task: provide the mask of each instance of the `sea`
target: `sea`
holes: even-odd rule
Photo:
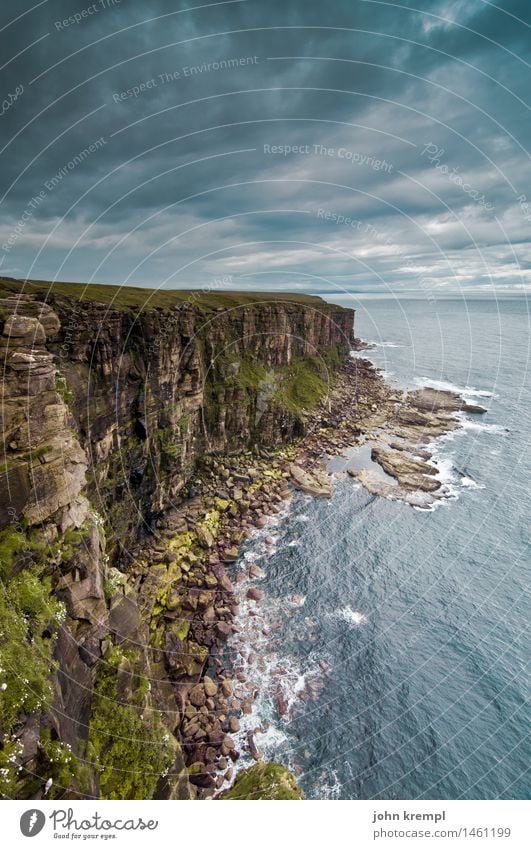
[[[529,639],[531,381],[530,376],[530,310],[526,298],[441,300],[339,297],[327,299],[356,309],[356,334],[375,346],[353,356],[367,356],[394,386],[407,389],[425,386],[452,390],[488,409],[484,416],[461,414],[461,429],[437,441],[435,457],[448,497],[433,509],[420,509],[371,494],[348,475],[337,475],[331,500],[317,499],[296,493],[271,523],[246,542],[234,571],[243,573],[237,590],[241,598],[238,632],[229,646],[241,679],[239,696],[253,695],[253,709],[242,717],[238,741],[243,747],[251,738],[259,754],[292,768],[308,799],[529,799],[531,784]],[[259,605],[245,597],[249,586],[258,586],[265,594]],[[263,577],[248,578],[250,563],[259,565]],[[239,767],[253,763],[249,755],[243,755]]]

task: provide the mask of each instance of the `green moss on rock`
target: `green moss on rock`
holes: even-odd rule
[[[53,783],[47,794],[49,799],[61,798],[66,790],[70,792],[74,787],[79,793],[84,793],[89,788],[90,774],[90,768],[73,754],[69,746],[53,738],[50,729],[46,728],[41,730],[39,753],[38,776],[41,786],[44,779],[40,776],[52,779]]]
[[[259,763],[239,773],[231,789],[222,794],[221,798],[231,800],[300,800],[304,798],[303,793],[292,774],[282,765],[274,763]]]
[[[0,729],[6,734],[21,712],[29,713],[35,710],[41,710],[50,704],[52,694],[49,680],[55,666],[52,660],[53,631],[64,616],[64,606],[50,594],[50,579],[43,579],[35,572],[25,569],[0,590],[0,707]]]
[[[0,585],[0,796],[11,796],[17,781],[18,757],[21,753],[13,729],[22,716],[35,712],[43,713],[51,704],[53,696],[51,684],[51,677],[56,667],[52,654],[57,627],[63,620],[66,613],[64,605],[51,595],[50,579],[42,577],[36,569],[24,569],[6,584]],[[6,548],[10,552],[15,546],[14,535],[9,538],[13,546]]]
[[[159,778],[168,771],[175,758],[176,743],[163,726],[157,714],[141,703],[147,695],[145,677],[141,674],[131,676],[135,687],[131,704],[122,703],[119,696],[119,681],[121,669],[128,674],[138,661],[136,653],[123,651],[115,646],[105,656],[96,679],[89,736],[89,759],[99,764],[100,782],[100,798],[105,799],[152,799]]]
[[[314,409],[325,396],[329,390],[326,369],[316,358],[302,358],[293,361],[293,363],[279,370],[279,376],[278,387],[275,393],[274,399],[276,403],[286,408],[295,414],[299,414],[306,410]]]
[[[0,574],[3,580],[8,576],[10,571],[17,556],[28,548],[28,542],[25,534],[20,531],[13,528],[7,528],[0,532]]]

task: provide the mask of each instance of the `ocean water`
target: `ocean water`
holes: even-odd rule
[[[367,799],[460,799],[529,798],[531,754],[529,738],[529,578],[531,529],[529,521],[531,400],[529,373],[530,319],[526,300],[368,300],[342,302],[357,309],[356,334],[378,345],[366,354],[399,387],[433,386],[456,389],[487,407],[485,416],[463,416],[463,429],[438,443],[439,467],[453,497],[430,512],[373,496],[347,475],[337,479],[332,500],[316,500],[297,493],[275,521],[247,543],[235,570],[246,571],[251,561],[263,568],[264,576],[251,582],[265,592],[260,606],[246,600],[247,579],[240,584],[242,632],[233,638],[231,649],[244,678],[240,696],[251,690],[259,692],[252,713],[243,717],[240,738],[254,732],[255,745],[270,759],[279,760],[294,769],[308,798]]]

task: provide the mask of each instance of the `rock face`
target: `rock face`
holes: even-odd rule
[[[54,358],[45,345],[47,341],[51,344],[59,328],[58,317],[48,306],[31,304],[33,315],[8,314],[0,340],[0,355],[3,366],[3,397],[0,423],[6,448],[0,478],[0,527],[10,524],[14,513],[23,517],[31,524],[36,524],[73,502],[84,485],[88,459],[71,427],[71,414],[56,388]],[[19,306],[17,299],[7,299],[2,302],[3,311],[17,310]],[[23,301],[22,308],[27,309],[27,302]]]
[[[267,302],[206,313],[188,302],[174,309],[145,309],[138,314],[95,303],[72,304],[57,297],[54,307],[62,325],[50,348],[73,397],[69,405],[95,478],[90,490],[91,500],[101,512],[112,512],[117,544],[135,534],[140,522],[150,527],[162,511],[183,493],[196,461],[207,452],[241,450],[244,445],[278,445],[301,433],[304,427],[297,403],[283,404],[282,387],[291,378],[284,370],[309,359],[331,353],[342,356],[348,352],[353,326],[353,312],[316,300],[315,305]],[[115,541],[112,532],[108,543],[111,549]],[[208,547],[210,534],[207,529],[204,535]]]
[[[0,795],[40,799],[47,779],[53,778],[49,798],[192,798],[213,793],[223,779],[215,772],[239,756],[227,731],[239,729],[237,716],[217,719],[233,689],[231,680],[206,675],[210,649],[214,657],[233,630],[232,585],[225,572],[243,536],[230,527],[241,520],[259,525],[285,494],[285,478],[267,479],[261,462],[227,469],[215,459],[223,453],[278,446],[305,432],[305,409],[326,386],[320,374],[322,357],[336,364],[349,349],[354,314],[316,299],[231,303],[231,309],[184,300],[174,306],[137,309],[75,299],[61,289],[42,298],[26,295],[15,281],[6,281],[7,295],[0,299],[0,349],[4,366],[0,514],[1,628],[9,637],[0,647],[0,664],[11,673],[0,706]],[[199,468],[213,465],[222,484],[213,484],[208,503],[196,495]],[[21,689],[22,671],[33,676]]]

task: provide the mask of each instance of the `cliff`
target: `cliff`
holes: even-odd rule
[[[245,513],[259,521],[258,491],[271,511],[287,488],[281,464],[269,470],[263,452],[280,449],[304,433],[308,414],[322,402],[353,337],[353,312],[308,296],[192,293],[17,281],[0,279],[0,319],[3,372],[0,530],[1,609],[0,690],[0,793],[19,798],[37,798],[46,791],[51,797],[182,798],[203,794],[231,779],[230,761],[237,758],[229,732],[238,722],[231,714],[230,686],[212,652],[230,634],[233,599],[224,564],[234,559]]]

